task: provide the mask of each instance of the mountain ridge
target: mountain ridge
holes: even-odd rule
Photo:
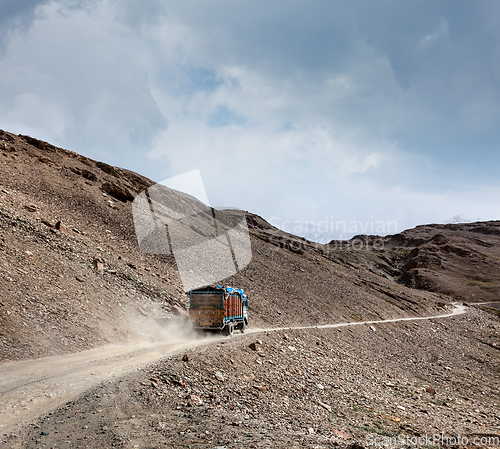
[[[37,357],[75,351],[146,334],[160,321],[170,319],[186,310],[187,302],[173,256],[148,254],[141,252],[134,231],[131,202],[136,195],[154,183],[149,179],[125,169],[117,168],[33,138],[0,131],[0,249],[2,256],[0,274],[5,281],[0,287],[2,360]],[[339,245],[322,245],[276,229],[260,216],[246,212],[252,247],[252,260],[248,267],[221,282],[246,289],[250,299],[251,325],[258,326],[311,325],[345,321],[378,319],[439,313],[456,300],[452,289],[425,285],[420,262],[424,257],[421,248],[414,254],[394,237],[358,237],[363,246],[359,251],[352,239]],[[497,279],[484,281],[494,285],[470,284],[478,301],[496,293]],[[489,235],[496,255],[498,246],[495,233]],[[192,201],[171,191],[172,197],[178,201]],[[387,247],[380,249],[373,244],[381,240]],[[435,245],[442,252],[451,245]],[[477,235],[496,229],[488,226]],[[411,237],[401,237],[407,244]]]

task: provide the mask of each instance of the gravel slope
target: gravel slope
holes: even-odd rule
[[[0,131],[0,364],[5,430],[22,423],[14,435],[8,430],[0,442],[1,447],[305,447],[331,447],[384,442],[373,438],[431,435],[439,431],[448,436],[497,436],[499,432],[499,298],[500,222],[459,225],[428,225],[387,237],[359,236],[352,241],[320,245],[275,229],[262,218],[247,212],[252,248],[252,261],[245,269],[223,282],[242,288],[249,294],[251,328],[312,327],[338,323],[414,318],[446,314],[458,298],[471,304],[467,314],[445,318],[327,328],[309,328],[249,334],[188,350],[185,360],[180,353],[125,376],[132,363],[148,363],[171,349],[162,329],[185,312],[187,304],[173,256],[148,255],[139,250],[132,221],[131,199],[154,182],[130,171],[110,166],[32,138]],[[172,190],[169,198],[181,208],[196,206]],[[44,374],[35,358],[57,356]],[[160,341],[164,344],[129,352],[134,345]],[[74,383],[64,383],[72,369],[69,360],[76,360]],[[108,352],[111,343],[126,349],[120,354]],[[91,349],[104,358],[93,358],[80,351]],[[53,411],[29,424],[40,413],[46,413],[52,401]]]

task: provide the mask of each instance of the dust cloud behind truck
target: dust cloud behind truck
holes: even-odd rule
[[[194,328],[215,331],[222,331],[227,335],[232,335],[235,329],[240,329],[243,334],[246,325],[248,325],[248,298],[242,289],[238,289],[216,285],[212,285],[188,291],[190,299],[190,319]]]

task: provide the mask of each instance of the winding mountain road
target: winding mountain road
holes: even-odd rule
[[[167,356],[191,348],[220,340],[220,338],[209,337],[201,338],[186,337],[186,338],[172,338],[164,342],[154,342],[117,345],[108,345],[77,353],[43,358],[34,360],[6,363],[0,366],[0,434],[11,434],[19,427],[27,425],[38,417],[47,413],[74,399],[91,388],[103,382],[115,379]],[[432,316],[390,319],[386,320],[340,323],[326,325],[261,329],[249,329],[247,333],[253,333],[297,329],[316,329],[335,328],[347,326],[364,325],[446,318],[466,313],[466,306],[458,303],[450,313]]]

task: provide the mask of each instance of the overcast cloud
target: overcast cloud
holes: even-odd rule
[[[442,222],[458,214],[470,219],[500,219],[500,3],[494,1],[307,0],[245,1],[214,0],[182,1],[94,0],[65,1],[3,0],[0,6],[0,127],[13,132],[28,134],[109,163],[129,168],[157,181],[200,168],[211,205],[234,206],[260,214],[275,224],[303,234],[306,226],[298,223],[327,221],[330,232],[338,222],[350,223],[351,231],[340,229],[343,238],[363,231],[368,221],[378,233],[399,231],[423,223]]]

